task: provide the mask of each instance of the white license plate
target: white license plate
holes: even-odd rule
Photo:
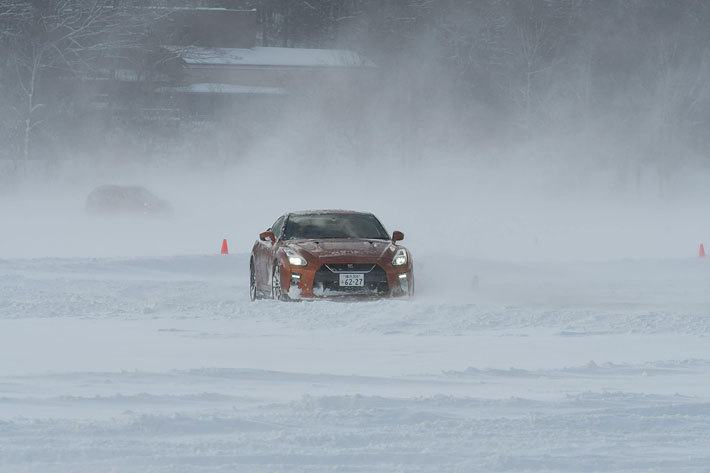
[[[339,274],[339,282],[340,286],[349,287],[360,287],[364,286],[364,274],[344,274]]]

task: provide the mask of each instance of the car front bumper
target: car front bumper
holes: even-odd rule
[[[305,267],[286,267],[281,270],[281,284],[284,291],[291,299],[310,298],[365,297],[401,297],[411,295],[414,287],[413,270],[411,264],[399,267],[375,262],[356,263],[337,261],[327,261],[309,265]],[[340,286],[340,274],[352,274],[363,274],[363,286]]]

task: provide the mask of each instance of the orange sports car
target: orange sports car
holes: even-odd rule
[[[250,261],[250,299],[254,300],[267,297],[282,300],[347,296],[391,297],[412,295],[414,288],[412,257],[408,250],[396,243],[404,238],[403,233],[396,231],[390,236],[377,218],[370,213],[336,210],[321,210],[288,213],[279,217],[271,227],[260,234],[252,249]]]

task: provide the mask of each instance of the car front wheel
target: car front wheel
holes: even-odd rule
[[[272,298],[276,300],[283,300],[284,298],[281,282],[280,270],[280,266],[275,262],[272,273]]]
[[[250,263],[250,299],[251,301],[255,301],[257,299],[257,295],[256,280],[254,264],[253,260],[251,260]]]

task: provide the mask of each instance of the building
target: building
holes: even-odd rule
[[[103,75],[93,105],[96,110],[111,110],[118,119],[132,120],[139,119],[171,123],[194,120],[220,120],[228,116],[251,114],[275,110],[290,97],[303,97],[328,91],[332,93],[346,93],[350,84],[359,83],[372,75],[375,65],[352,51],[266,47],[257,46],[257,16],[255,10],[239,10],[223,8],[160,8],[158,12],[152,34],[145,48],[116,54],[114,58],[107,58],[100,69]]]

